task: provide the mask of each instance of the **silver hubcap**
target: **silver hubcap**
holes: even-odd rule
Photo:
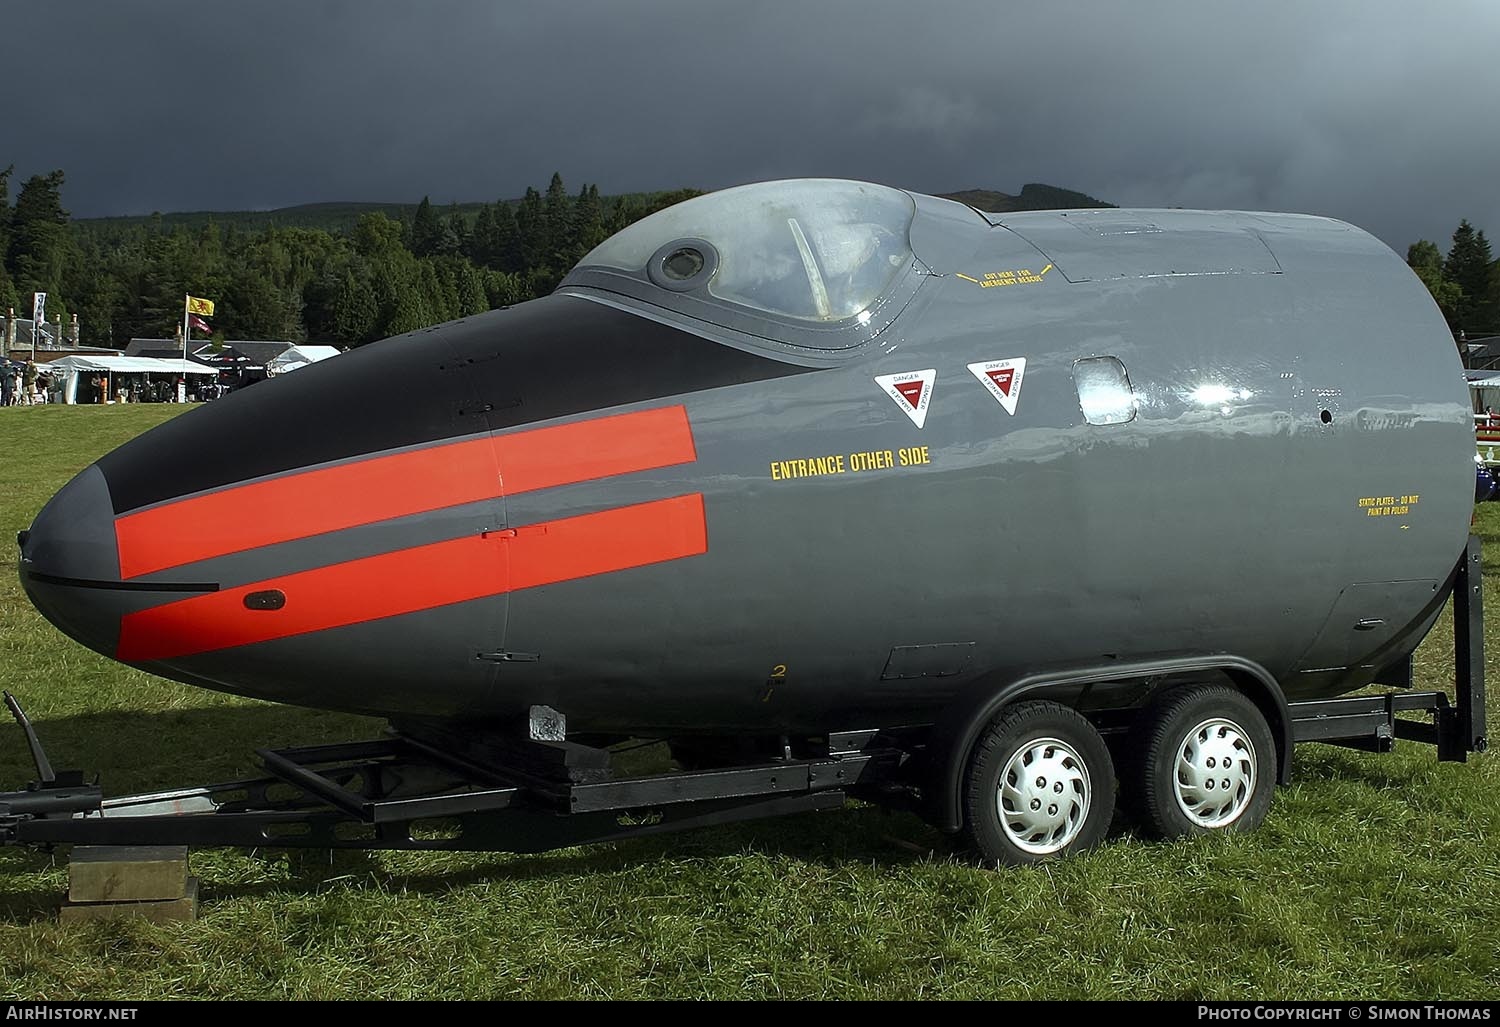
[[[1091,791],[1087,767],[1074,748],[1055,737],[1028,741],[1011,756],[1004,767],[996,801],[1002,828],[1010,841],[1023,851],[1038,855],[1056,853],[1074,840],[1082,829],[1089,810]]]
[[[1193,824],[1206,828],[1222,828],[1231,824],[1241,816],[1248,807],[1256,785],[1257,762],[1254,747],[1239,725],[1227,719],[1215,718],[1203,722],[1187,733],[1177,753],[1174,781],[1174,794],[1180,809]]]

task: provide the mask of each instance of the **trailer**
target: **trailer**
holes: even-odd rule
[[[1411,654],[1384,669],[1378,680],[1396,691],[1308,701],[1266,701],[1281,694],[1274,681],[1247,660],[1194,657],[1170,658],[1118,667],[1041,673],[962,697],[933,724],[856,727],[820,736],[782,739],[773,758],[708,760],[691,770],[638,776],[616,774],[610,749],[567,739],[565,719],[548,708],[534,707],[524,732],[473,735],[441,722],[393,724],[382,739],[257,751],[265,776],[110,798],[77,770],[55,771],[20,703],[7,692],[4,700],[24,734],[38,775],[24,790],[0,793],[0,845],[47,848],[57,845],[336,848],[531,853],[804,812],[837,810],[851,798],[916,811],[947,832],[974,832],[962,798],[986,730],[1005,721],[1081,716],[1108,743],[1117,763],[1133,757],[1124,747],[1147,714],[1195,690],[1226,687],[1262,708],[1276,749],[1276,780],[1286,784],[1296,743],[1317,742],[1388,753],[1399,739],[1434,745],[1440,761],[1460,761],[1487,749],[1480,541],[1472,535],[1451,579],[1454,691],[1414,691]],[[1257,680],[1267,689],[1259,695],[1211,681]],[[1095,694],[1138,696],[1130,704],[1092,702]],[[1022,809],[1010,832],[1032,826]],[[1227,827],[1253,826],[1254,818],[1236,818]]]

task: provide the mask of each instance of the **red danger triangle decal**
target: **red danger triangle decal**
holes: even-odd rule
[[[934,389],[936,374],[936,369],[924,369],[877,376],[874,380],[919,429],[924,426]]]
[[[984,361],[968,364],[968,368],[975,377],[1009,414],[1015,415],[1023,382],[1026,358],[1007,358],[999,360]]]

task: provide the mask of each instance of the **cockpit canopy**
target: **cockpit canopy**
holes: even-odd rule
[[[586,255],[562,285],[598,288],[626,295],[699,319],[799,347],[843,350],[877,334],[901,308],[887,309],[894,296],[910,297],[902,283],[913,276],[914,259],[908,235],[916,208],[910,195],[888,187],[842,180],[808,179],[746,185],[691,199],[649,216],[617,233]]]

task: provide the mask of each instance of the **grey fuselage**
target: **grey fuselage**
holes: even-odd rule
[[[1422,285],[1388,247],[1335,220],[1276,214],[1114,210],[981,215],[956,203],[914,196],[909,265],[867,319],[850,321],[832,345],[799,345],[797,325],[757,333],[753,312],[714,317],[643,273],[581,266],[548,298],[384,341],[235,394],[150,432],[85,471],[43,510],[21,548],[26,590],[50,620],[89,646],[169,678],[278,701],[382,715],[502,722],[540,703],[565,712],[571,730],[626,734],[824,731],[931,721],[958,690],[981,678],[1004,682],[1041,670],[1174,655],[1229,654],[1261,664],[1294,700],[1359,688],[1416,645],[1433,621],[1468,532],[1473,489],[1471,409],[1452,338]],[[493,496],[455,491],[430,511],[394,485],[368,515],[319,513],[340,468],[414,452],[443,462],[458,443],[515,437],[496,451]],[[208,496],[231,504],[246,484],[269,483],[280,525],[246,548],[205,523],[137,518],[160,533],[126,555],[123,520]],[[555,437],[539,430],[588,424],[578,445],[614,444],[614,427],[672,451],[625,462],[527,479],[513,460],[550,460]],[[1080,401],[1080,367],[1128,374],[1129,419],[1089,424]],[[981,364],[1023,360],[1024,369],[985,383]],[[170,537],[180,529],[200,546],[174,565]]]

